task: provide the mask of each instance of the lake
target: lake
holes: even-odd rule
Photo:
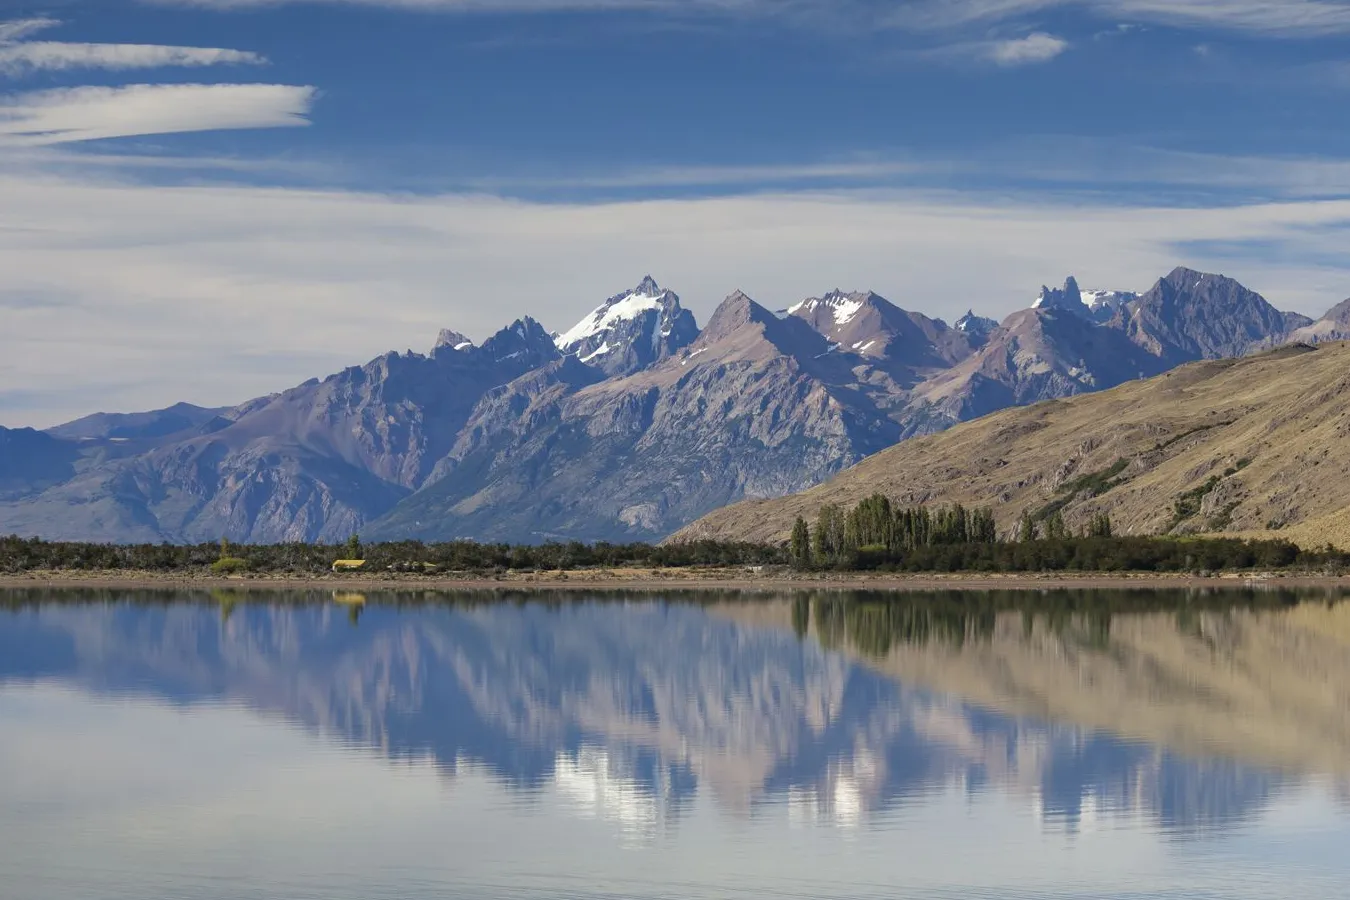
[[[1103,591],[985,594],[366,594],[35,590],[0,592],[0,895],[9,900],[557,898],[1312,898],[1350,895],[1350,605],[1337,594],[1252,590],[1224,592]]]

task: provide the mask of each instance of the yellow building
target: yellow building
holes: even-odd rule
[[[336,572],[355,571],[362,569],[366,565],[366,560],[336,560],[332,566],[332,571]]]

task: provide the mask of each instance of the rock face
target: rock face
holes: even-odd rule
[[[460,537],[509,541],[657,539],[725,504],[800,491],[905,438],[929,434],[1006,407],[1091,392],[1164,371],[1182,361],[1236,354],[1316,329],[1331,335],[1350,315],[1344,304],[1318,324],[1280,311],[1232,280],[1178,269],[1145,294],[1080,290],[1074,279],[999,323],[968,314],[954,326],[896,306],[875,293],[830,292],[775,315],[739,291],[725,300],[701,332],[677,296],[649,279],[608,299],[568,332],[553,336],[531,319],[518,320],[480,345],[447,328],[428,355],[394,353],[229,410],[182,405],[145,414],[93,416],[46,432],[0,432],[13,450],[0,455],[0,532],[108,541],[342,541],[355,531],[368,539]]]

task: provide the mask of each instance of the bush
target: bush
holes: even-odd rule
[[[226,575],[239,573],[247,571],[250,567],[248,561],[237,557],[223,557],[211,564],[210,569],[213,574],[220,575]]]

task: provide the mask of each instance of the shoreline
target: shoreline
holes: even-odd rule
[[[784,573],[750,573],[740,569],[654,570],[623,569],[533,573],[509,573],[499,577],[438,575],[432,576],[384,573],[367,575],[264,575],[223,576],[139,571],[42,571],[0,576],[0,589],[47,588],[202,590],[321,590],[370,592],[427,591],[618,590],[648,592],[666,591],[729,590],[752,592],[785,592],[811,590],[929,591],[934,590],[1001,590],[1215,588],[1264,587],[1350,589],[1350,576],[1324,576],[1297,574],[1226,574],[1203,576],[1175,573],[1012,573],[1004,574]]]

